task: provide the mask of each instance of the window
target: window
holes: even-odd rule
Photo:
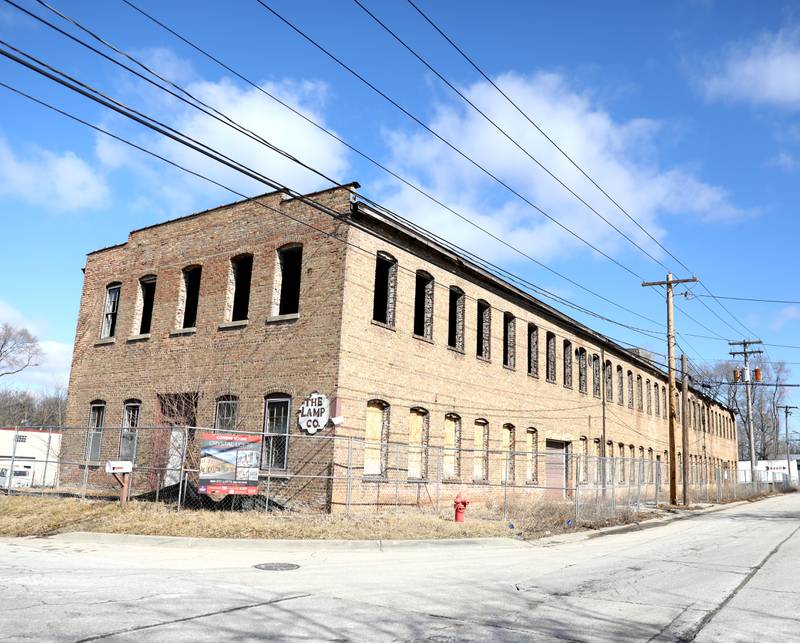
[[[227,317],[227,321],[244,321],[248,319],[250,292],[253,262],[253,255],[240,255],[231,259],[229,272]]]
[[[299,310],[303,246],[298,244],[293,244],[277,250],[276,269],[273,290],[273,315],[284,315],[297,314]]]
[[[502,432],[502,445],[503,461],[501,464],[501,478],[503,482],[509,482],[513,483],[515,479],[515,427],[510,424],[504,424]]]
[[[534,428],[528,428],[526,432],[526,480],[532,483],[536,483],[538,479],[538,431]]]
[[[573,366],[572,345],[569,340],[563,340],[563,354],[562,358],[563,362],[563,386],[566,388],[572,388],[573,382]]]
[[[661,391],[662,397],[662,411],[664,419],[668,418],[668,413],[669,411],[667,401],[666,392],[666,388],[662,387]]]
[[[477,481],[483,481],[488,479],[488,423],[484,420],[475,420],[474,427],[473,452],[473,478]]]
[[[196,327],[202,267],[200,266],[191,266],[183,269],[182,276],[181,290],[179,294],[179,304],[176,322],[176,326],[180,328],[187,329]]]
[[[423,479],[427,477],[429,418],[428,412],[424,409],[420,408],[412,408],[409,415],[408,438],[409,449],[408,450],[408,478],[413,479]]]
[[[529,323],[528,326],[528,374],[535,377],[538,377],[539,367],[539,354],[538,329],[536,325]]]
[[[613,371],[611,362],[608,359],[605,363],[604,375],[606,391],[605,390],[606,397],[605,399],[609,402],[613,401]]]
[[[578,351],[579,377],[579,391],[582,393],[587,393],[588,391],[587,355],[586,349],[581,347]]]
[[[364,458],[364,475],[382,476],[386,473],[388,453],[389,405],[381,400],[371,400],[368,404],[367,409],[365,429]]]
[[[625,446],[623,443],[619,443],[618,448],[619,457],[618,472],[619,470],[618,481],[620,483],[624,483],[625,481],[626,462],[625,461]]]
[[[632,371],[628,370],[627,375],[627,391],[628,403],[627,405],[629,409],[634,409],[634,394],[633,379],[633,375]]]
[[[261,469],[288,469],[288,441],[291,404],[291,396],[281,393],[274,393],[265,398],[265,411],[263,445],[261,464]]]
[[[136,317],[138,320],[138,328],[134,328],[134,334],[146,335],[150,333],[152,320],[154,300],[156,287],[156,278],[153,274],[139,279],[139,290],[137,304]]]
[[[657,381],[654,385],[654,394],[655,412],[655,416],[658,417],[660,416],[660,410],[659,391],[659,387]]]
[[[120,437],[119,459],[127,461],[135,462],[137,444],[138,440],[137,428],[139,427],[141,408],[141,401],[137,400],[125,400],[123,408],[123,416],[122,429]]]
[[[444,423],[443,456],[443,470],[442,472],[444,479],[459,479],[461,475],[461,420],[459,416],[455,414],[446,414]]]
[[[239,399],[235,396],[224,396],[217,399],[216,408],[215,430],[220,431],[232,431],[236,430],[238,423]]]
[[[647,414],[650,415],[652,414],[652,399],[650,381],[648,378],[645,385],[646,387],[646,402]],[[655,395],[658,395],[657,391]]]
[[[101,338],[111,338],[115,337],[116,327],[121,286],[118,282],[114,282],[106,287],[106,294],[103,321],[101,333]]]
[[[432,276],[426,272],[417,270],[416,277],[413,329],[415,335],[428,339],[432,339],[433,327],[434,280]]]
[[[622,367],[618,365],[616,369],[617,381],[617,398],[616,400],[618,405],[624,405],[624,380],[623,371]]]
[[[487,301],[482,300],[478,300],[477,305],[477,324],[476,347],[476,355],[481,358],[488,360],[490,359],[491,308]]]
[[[551,332],[547,332],[546,337],[546,378],[548,382],[555,383],[556,381],[556,341],[555,334]]]
[[[593,388],[593,393],[594,397],[599,398],[601,397],[600,364],[600,357],[595,353],[592,357]]]
[[[588,482],[589,453],[588,446],[588,438],[585,436],[580,436],[580,454],[581,458],[580,463],[580,482]]]
[[[642,379],[641,375],[637,375],[636,380],[636,386],[637,410],[642,412],[643,408],[643,394]]]
[[[160,418],[158,423],[170,426],[196,427],[197,408],[199,397],[199,392],[181,392],[183,393],[158,394],[159,408]]]
[[[511,369],[515,369],[515,347],[516,343],[515,326],[515,318],[510,312],[504,312],[503,337],[503,365]]]
[[[629,480],[633,482],[636,478],[636,467],[635,450],[635,446],[631,444],[629,447]]]
[[[448,341],[448,346],[462,352],[464,351],[464,308],[465,296],[462,290],[454,286],[449,289]]]
[[[90,413],[87,434],[85,457],[89,462],[99,462],[101,455],[101,447],[105,410],[105,402],[100,400],[94,400],[90,406]]]
[[[654,483],[654,453],[652,448],[648,448],[648,460],[647,479],[648,483]]]
[[[375,272],[375,282],[373,294],[373,320],[391,327],[395,325],[395,310],[397,275],[397,261],[389,254],[382,252],[378,252],[376,257]]]

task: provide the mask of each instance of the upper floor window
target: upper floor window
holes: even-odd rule
[[[378,252],[376,257],[375,272],[375,281],[373,295],[373,320],[391,327],[395,325],[395,311],[397,276],[397,262],[395,258],[385,252]]]
[[[613,401],[613,371],[611,362],[607,360],[604,366],[604,371],[605,389],[606,401],[610,402]]]
[[[593,388],[593,393],[594,397],[599,398],[601,397],[601,377],[600,358],[597,354],[593,354],[592,359]]]
[[[633,375],[632,371],[628,370],[627,375],[627,389],[628,403],[627,405],[629,409],[634,409],[634,394]]]
[[[277,251],[276,268],[273,291],[273,315],[280,315],[297,314],[299,310],[303,247],[297,243],[281,248]]]
[[[101,333],[101,338],[111,338],[115,337],[116,328],[121,286],[120,282],[115,282],[106,286],[106,292],[103,321]]]
[[[228,321],[244,321],[248,319],[251,282],[253,262],[253,255],[247,254],[232,258],[229,272],[227,317]]]
[[[413,331],[414,335],[428,339],[432,339],[433,327],[434,280],[430,274],[420,270],[416,272],[414,310]]]
[[[515,317],[509,312],[504,312],[503,339],[503,365],[511,369],[515,368],[515,349],[516,341],[515,330],[516,324]]]
[[[661,414],[660,411],[659,387],[657,381],[654,384],[654,393],[655,415],[656,417],[660,417]]]
[[[218,398],[216,405],[216,410],[215,429],[218,431],[233,431],[238,427],[239,404],[239,399],[235,396],[228,395]]]
[[[156,286],[156,275],[149,275],[139,279],[139,288],[136,311],[137,327],[133,329],[134,334],[146,335],[150,333],[152,320],[154,301]]]
[[[618,405],[624,405],[624,387],[623,370],[622,366],[618,365],[616,369],[617,381],[617,398],[616,400]]]
[[[528,325],[528,374],[538,378],[539,354],[538,327],[530,322]]]
[[[196,328],[202,268],[201,266],[190,266],[183,269],[182,274],[181,288],[179,295],[179,304],[177,313],[176,326],[183,329]]]
[[[563,340],[563,386],[566,388],[572,388],[573,384],[573,366],[572,343],[568,340]]]
[[[646,402],[647,414],[650,415],[652,414],[652,399],[650,381],[648,378],[645,385],[646,387]],[[658,395],[658,392],[655,393]]]
[[[579,375],[579,391],[582,393],[588,393],[587,353],[586,348],[579,348],[577,352],[578,353]]]
[[[664,419],[668,418],[669,409],[668,408],[666,393],[666,388],[662,387],[661,391],[662,395],[662,409]]]
[[[556,381],[556,339],[555,334],[551,332],[546,332],[546,378],[548,382],[555,383]]]
[[[643,411],[643,394],[642,379],[641,375],[636,375],[636,387],[637,411]]]
[[[448,346],[462,352],[464,351],[464,308],[465,296],[463,291],[459,287],[451,286],[449,290],[448,332]]]
[[[487,360],[490,359],[491,339],[491,307],[488,302],[481,300],[477,300],[477,322],[476,345],[476,356]]]

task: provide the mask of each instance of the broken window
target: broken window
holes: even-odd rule
[[[638,411],[643,411],[643,394],[642,379],[641,375],[636,375],[636,397],[637,403],[636,407]]]
[[[106,286],[106,296],[105,300],[103,321],[101,333],[101,338],[111,338],[115,337],[117,319],[121,285],[118,281]]]
[[[414,309],[413,331],[415,335],[427,339],[432,339],[433,323],[434,279],[429,273],[419,270],[416,274],[416,279]]]
[[[592,357],[593,388],[593,393],[594,397],[599,398],[601,397],[601,387],[600,358],[596,353]]]
[[[389,405],[381,400],[372,400],[368,402],[366,415],[363,475],[385,475],[388,462]]]
[[[291,396],[283,393],[274,393],[266,397],[265,407],[264,439],[261,469],[286,469],[288,465],[288,440],[291,404]]]
[[[624,386],[623,371],[622,366],[618,365],[616,369],[617,379],[617,405],[624,405]]]
[[[659,394],[659,387],[657,381],[654,385],[654,393],[655,415],[656,417],[660,417],[661,414],[660,409],[661,408]]]
[[[146,335],[150,333],[153,311],[154,300],[156,285],[156,277],[152,274],[139,279],[139,295],[137,305],[138,328],[134,329],[134,334]]]
[[[448,346],[462,352],[464,351],[464,308],[465,296],[463,291],[457,287],[453,286],[449,290],[448,340]]]
[[[666,388],[662,386],[661,392],[662,390],[662,412],[665,419],[668,417],[668,411],[669,411],[667,403],[666,392]]]
[[[141,401],[132,399],[124,401],[122,430],[120,438],[119,459],[121,460],[135,462],[137,442],[137,430],[139,423],[141,408]]]
[[[627,385],[628,403],[627,405],[629,409],[634,409],[634,398],[633,377],[633,373],[629,370],[627,373]]]
[[[546,380],[552,383],[556,383],[556,339],[555,334],[551,332],[546,332]]]
[[[389,254],[382,252],[378,252],[376,257],[375,272],[375,281],[373,295],[373,320],[380,323],[393,327],[395,322],[395,309],[397,274],[397,261]]]
[[[92,462],[99,462],[101,458],[101,450],[102,436],[104,424],[105,406],[105,402],[101,400],[93,400],[90,405],[90,413],[87,432],[85,454],[85,460]]]
[[[538,337],[538,327],[530,322],[528,325],[528,374],[535,377],[538,377],[539,350]]]
[[[297,314],[299,311],[302,259],[303,246],[295,244],[277,250],[276,270],[274,279],[273,298],[273,315],[282,315]]]
[[[536,483],[538,479],[538,430],[532,427],[527,429],[526,434],[526,480],[532,483]]]
[[[650,415],[652,414],[652,399],[650,381],[651,380],[647,379],[645,384],[646,388],[646,402],[647,414]],[[656,396],[658,393],[656,390]]]
[[[502,432],[502,441],[501,445],[503,456],[501,479],[504,482],[509,482],[513,483],[515,479],[515,427],[511,424],[504,424]]]
[[[515,347],[516,343],[515,330],[515,318],[510,312],[504,312],[503,339],[503,365],[511,369],[515,368]]]
[[[196,421],[197,408],[199,397],[198,392],[183,392],[185,393],[158,394],[160,416],[159,423],[168,426],[180,426],[193,427],[197,426]]]
[[[412,408],[409,415],[408,438],[408,472],[407,474],[409,479],[423,479],[427,477],[428,443],[428,430],[429,424],[428,420],[429,416],[427,410],[420,408]]]
[[[578,351],[579,377],[579,392],[583,393],[587,393],[588,391],[587,352],[585,348],[580,348]]]
[[[227,432],[236,430],[238,425],[239,403],[238,397],[229,395],[218,398],[216,405],[216,409],[215,430],[220,431]]]
[[[613,369],[610,360],[606,360],[604,367],[605,391],[606,401],[610,402],[613,401]]]
[[[443,451],[443,475],[444,479],[459,479],[461,475],[461,418],[455,414],[447,414],[445,417],[444,428]]]
[[[253,262],[253,256],[249,254],[232,258],[229,274],[228,297],[228,321],[244,321],[248,319],[250,292]]]
[[[488,424],[487,420],[477,419],[474,424],[473,455],[473,476],[474,480],[481,481],[488,479],[488,459],[489,455],[488,448]]]
[[[183,269],[181,287],[179,295],[179,304],[177,313],[176,326],[183,329],[190,329],[196,327],[202,269],[201,266],[190,266]]]
[[[491,308],[488,302],[482,300],[478,300],[477,305],[477,323],[476,346],[476,353],[478,357],[488,360],[490,359],[490,352],[491,344],[490,340],[491,326]]]

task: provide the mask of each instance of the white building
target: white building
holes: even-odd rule
[[[8,488],[9,484],[14,487],[51,487],[55,485],[58,478],[59,458],[62,434],[58,429],[14,428],[0,427],[0,488]],[[9,483],[9,473],[13,467],[13,474]]]
[[[761,460],[756,463],[756,480],[763,482],[782,482],[788,471],[790,477],[791,483],[798,484],[798,459],[790,460],[788,467],[786,458],[776,460]],[[749,460],[747,461],[738,461],[738,478],[739,482],[751,482],[751,464]]]

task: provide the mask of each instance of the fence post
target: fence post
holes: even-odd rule
[[[613,455],[610,460],[610,473],[611,495],[611,509],[612,515],[616,516],[616,460]]]
[[[180,477],[178,493],[178,504],[177,509],[181,511],[181,507],[186,484],[185,477],[185,462],[187,450],[188,434],[187,427],[183,426],[183,436],[181,454]]]
[[[351,496],[352,484],[352,451],[353,439],[351,435],[348,439],[347,473],[346,490],[346,515],[350,515]]]
[[[269,513],[271,511],[270,506],[271,480],[271,473],[272,457],[274,445],[273,440],[274,440],[274,436],[270,434],[268,443],[269,447],[267,455],[268,460],[267,463],[267,476],[266,489],[265,508],[265,512]]]
[[[633,467],[629,466],[630,463],[625,459],[623,457],[623,464],[627,469],[628,474],[627,481],[628,481],[627,488],[626,507],[630,507],[631,503],[631,499],[632,471]]]
[[[13,478],[15,460],[17,444],[17,439],[19,432],[19,428],[15,426],[15,431],[13,439],[12,448],[10,467],[7,473],[6,489],[8,495],[11,495],[11,486]]]
[[[504,488],[504,497],[503,514],[504,520],[508,520],[508,497],[507,495],[508,491],[509,469],[509,462],[508,453],[506,453],[504,457],[504,469],[505,473],[503,482]],[[565,493],[566,495],[566,488]]]
[[[89,428],[85,429],[84,450],[84,469],[83,474],[82,487],[81,498],[85,500],[88,483],[89,466],[88,461],[88,454],[87,450],[89,445]]]
[[[659,502],[659,498],[661,475],[661,470],[660,461],[657,461],[655,468],[655,505],[658,509]]]
[[[720,470],[717,468],[715,468],[715,472],[716,494],[716,503],[720,503],[721,497],[721,487]]]
[[[636,508],[637,514],[640,510],[641,504],[641,480],[643,473],[643,468],[644,462],[641,457],[639,460],[639,465],[637,475],[637,491]]]
[[[46,449],[44,466],[43,471],[41,485],[42,483],[42,496],[44,496],[46,483],[47,479],[47,472],[50,454],[51,447],[52,433],[52,425],[48,429],[48,437]]]
[[[440,501],[441,485],[442,465],[442,461],[443,453],[441,448],[437,450],[436,479],[436,514],[439,515],[440,511]]]
[[[574,509],[575,517],[574,522],[574,526],[577,527],[579,516],[579,500],[580,478],[581,471],[580,470],[580,456],[575,457],[575,490]]]

